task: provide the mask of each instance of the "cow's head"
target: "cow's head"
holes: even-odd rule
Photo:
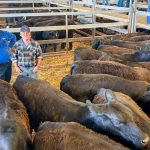
[[[88,106],[90,112],[90,116],[92,119],[94,123],[93,128],[97,128],[95,129],[100,131],[98,132],[103,132],[107,134],[117,140],[122,141],[128,144],[132,147],[133,146],[137,148],[140,148],[144,146],[148,143],[149,139],[149,137],[144,133],[140,130],[140,129],[135,123],[132,110],[131,110],[127,107],[121,103],[116,100],[116,98],[111,90],[105,89],[100,89],[100,90],[96,98],[98,101],[98,96],[101,100],[102,97],[101,104],[91,104],[91,102],[87,100],[86,103]]]
[[[56,37],[55,33],[56,35],[55,31],[43,31],[42,34],[42,39],[46,40],[51,39],[57,38]]]

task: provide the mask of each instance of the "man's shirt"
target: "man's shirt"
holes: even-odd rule
[[[11,57],[10,53],[9,48],[13,47],[14,43],[15,45],[16,40],[16,36],[13,34],[6,31],[4,31],[0,30],[0,64],[6,63],[10,61],[11,60],[10,55]]]
[[[29,43],[26,45],[25,46],[22,40],[22,39],[21,39],[15,43],[14,48],[14,52],[12,56],[12,60],[13,62],[17,62],[18,66],[27,67],[32,67],[36,66],[38,58],[42,58],[42,51],[40,46],[39,43],[31,39]]]

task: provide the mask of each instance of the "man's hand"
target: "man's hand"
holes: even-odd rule
[[[15,69],[18,74],[22,72],[20,68],[17,66],[15,66]]]

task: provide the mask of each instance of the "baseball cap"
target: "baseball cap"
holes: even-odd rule
[[[30,28],[27,26],[25,25],[20,28],[20,32],[30,32]]]

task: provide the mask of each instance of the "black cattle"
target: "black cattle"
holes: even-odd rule
[[[133,99],[134,99],[137,104],[149,115],[150,115],[150,109],[149,111],[150,103],[150,84],[146,82],[142,81],[133,81],[110,75],[104,74],[82,74],[78,75],[68,75],[62,79],[61,83],[60,84],[60,89],[75,99],[79,101],[85,102],[88,98],[89,99],[92,101],[93,98],[97,93],[100,88],[105,88],[110,89],[114,91],[121,92],[129,96]]]
[[[43,40],[58,39],[62,39],[66,38],[66,31],[64,30],[60,30],[56,31],[45,31],[37,32],[35,36],[35,39],[38,40]],[[41,22],[37,22],[33,25],[36,27],[41,26],[54,26],[65,25],[65,19],[61,17],[62,18],[56,17],[55,18],[53,17],[51,18],[50,18],[47,20],[45,20]],[[68,37],[71,38],[73,37],[73,30],[69,30],[68,33]],[[61,43],[61,48],[64,49],[66,45],[66,43]],[[57,47],[55,46],[58,44],[53,43],[55,44],[52,44],[54,50],[55,52]],[[69,42],[69,48],[71,51],[72,47],[72,42]],[[44,52],[46,52],[47,45],[44,45],[45,49],[44,47]],[[69,24],[73,24],[70,20]]]
[[[78,123],[74,122],[63,123],[61,122],[47,122],[49,121],[42,123],[38,129],[38,130],[35,135],[35,137],[33,143],[33,150],[79,150],[104,150],[127,150],[129,149],[120,144],[101,134],[98,134],[86,128]]]
[[[143,62],[150,61],[150,51],[146,50],[147,51],[139,51],[134,53],[131,57],[131,61],[132,61],[141,62],[139,61]],[[149,48],[149,50],[150,50],[150,49]]]
[[[18,99],[14,90],[11,85],[4,81],[0,80],[0,150],[31,150],[31,140],[29,130],[29,122],[27,113],[25,108],[21,102]]]
[[[88,101],[85,103],[78,102],[73,99],[61,91],[54,88],[45,82],[34,79],[24,76],[18,76],[18,77],[14,84],[14,87],[19,97],[26,106],[30,116],[31,121],[35,120],[37,124],[42,121],[47,121],[47,120],[55,122],[69,122],[74,121],[82,124],[91,129],[100,133],[103,133],[108,135],[112,138],[125,144],[125,142],[128,146],[136,148],[141,148],[147,144],[147,136],[137,126],[134,122],[134,119],[131,112],[128,107],[116,102],[115,100],[110,98],[106,104],[100,105],[95,105]],[[107,97],[109,98],[109,94]]]

